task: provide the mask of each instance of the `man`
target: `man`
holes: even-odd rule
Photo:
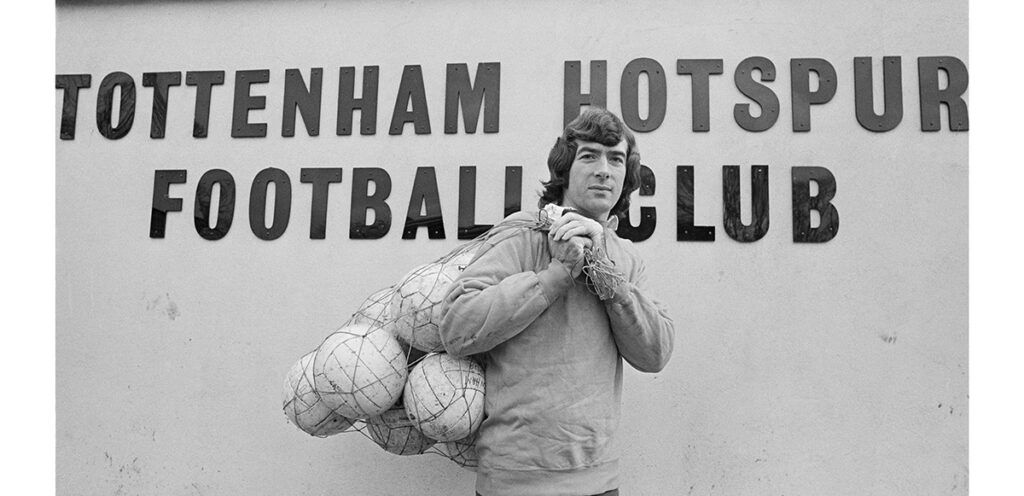
[[[615,434],[619,423],[623,359],[642,372],[658,372],[666,365],[673,347],[674,325],[660,305],[645,294],[644,264],[632,244],[614,234],[619,218],[627,212],[630,194],[639,187],[640,158],[633,135],[617,116],[602,108],[586,111],[567,126],[548,157],[550,176],[538,205],[554,203],[567,209],[546,231],[534,229],[507,229],[490,239],[452,287],[443,303],[441,333],[446,350],[455,356],[479,355],[486,371],[485,416],[476,441],[479,463],[476,490],[482,496],[528,495],[533,496],[618,494],[618,444]],[[583,271],[587,249],[606,259],[623,280],[606,300],[599,299]],[[538,215],[519,212],[502,223],[537,221]]]

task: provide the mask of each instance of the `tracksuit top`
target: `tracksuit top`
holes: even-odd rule
[[[476,440],[478,459],[476,490],[483,496],[553,496],[597,494],[618,487],[618,445],[615,433],[619,425],[623,359],[641,372],[659,372],[666,364],[673,349],[674,327],[664,308],[644,293],[644,264],[630,241],[621,238],[605,223],[605,249],[616,270],[627,280],[610,300],[602,301],[586,287],[584,274],[574,280],[568,268],[550,255],[547,232],[525,228],[507,229],[488,239],[451,287],[442,305],[441,337],[447,353],[458,356],[478,355],[485,369],[485,415]],[[518,212],[500,223],[536,221],[536,213]]]

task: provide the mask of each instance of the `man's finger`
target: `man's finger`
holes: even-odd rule
[[[564,241],[570,238],[566,236],[566,232],[572,227],[568,225],[563,225],[557,229],[554,233],[554,239]]]
[[[572,212],[567,212],[558,218],[554,220],[551,226],[552,230],[559,228],[570,222],[575,220],[577,221],[584,217],[580,215]]]
[[[584,249],[592,246],[592,240],[585,236],[575,236],[566,241],[572,246],[574,250],[579,250],[580,253],[583,253]]]
[[[559,228],[567,221],[564,216],[558,218],[554,220],[549,228],[549,232],[553,233]]]
[[[554,239],[563,240],[568,240],[573,236],[569,233],[579,228],[579,222],[571,222],[561,226],[555,230],[553,235]]]
[[[582,215],[575,212],[567,212],[561,216],[560,219],[561,221],[563,219],[567,221],[578,220],[576,221],[582,220],[587,218]]]
[[[589,230],[585,226],[579,225],[575,225],[566,230],[563,236],[567,239],[578,236],[584,237],[589,239],[588,234]]]
[[[553,239],[558,239],[559,232],[565,228],[569,221],[563,217],[558,220],[549,227],[549,234]]]
[[[572,212],[567,212],[555,220],[554,221],[551,226],[552,230],[559,228],[566,224],[573,222],[583,222],[589,219],[578,213]]]

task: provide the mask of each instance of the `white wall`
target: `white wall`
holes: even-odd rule
[[[658,176],[657,194],[633,202],[658,208],[659,223],[653,238],[638,244],[653,270],[652,291],[670,305],[678,332],[676,353],[666,370],[654,375],[627,373],[624,403],[623,494],[967,494],[967,132],[937,132],[920,131],[917,56],[954,56],[967,63],[967,2],[764,3],[760,2],[647,2],[628,8],[617,2],[283,2],[211,2],[74,3],[57,5],[57,74],[92,73],[92,87],[81,91],[76,139],[58,140],[62,92],[55,92],[54,133],[57,161],[57,494],[472,494],[473,474],[438,456],[392,457],[358,434],[312,439],[287,424],[280,410],[280,385],[287,368],[353,312],[364,297],[455,246],[459,165],[478,166],[477,222],[492,223],[501,218],[504,166],[524,165],[524,205],[532,207],[548,149],[561,129],[564,60],[608,60],[609,107],[618,112],[619,76],[629,60],[650,56],[668,70],[668,114],[661,128],[638,137],[645,162]],[[443,134],[445,64],[501,62],[501,126],[498,134]],[[722,228],[721,165],[770,166],[771,229],[764,239],[747,245],[730,240]],[[903,56],[904,121],[890,133],[874,134],[857,125],[853,102],[853,56],[874,56],[879,81],[880,57]],[[827,244],[797,244],[792,241],[790,166],[824,165],[836,176],[841,232]],[[225,70],[227,82],[214,90],[208,139],[191,137],[194,87],[172,87],[165,140],[148,137],[152,90],[140,85],[143,71]],[[757,54],[775,62],[781,117],[766,133],[745,132],[732,121],[732,105],[747,101],[731,82],[738,62]],[[333,134],[339,66],[381,67],[377,135],[340,137]],[[347,239],[353,167],[383,167],[391,173],[393,226],[384,240]],[[283,238],[262,242],[249,231],[247,212],[251,177],[266,167],[280,167],[293,178],[292,222]],[[285,68],[325,68],[321,136],[281,137],[280,121]],[[191,224],[193,193],[203,171],[226,168],[239,183],[234,225],[226,238],[213,242],[199,238]],[[838,91],[830,103],[812,108],[812,132],[791,131],[788,60],[803,57],[827,58],[838,72]],[[448,240],[400,239],[416,166],[436,166]],[[99,136],[95,123],[96,93],[103,76],[121,70],[135,78],[138,96],[134,128],[116,142]],[[402,67],[422,65],[433,134],[387,134]],[[252,91],[267,96],[267,110],[251,112],[251,121],[268,123],[268,138],[231,139],[233,72],[269,68],[272,80]],[[677,58],[722,58],[726,73],[711,79],[711,132],[690,131],[690,79],[673,71]],[[696,223],[717,225],[713,244],[675,241],[675,165],[696,166]],[[342,167],[344,180],[332,187],[326,240],[308,239],[311,188],[297,181],[301,167]],[[184,201],[184,212],[169,214],[166,239],[148,238],[154,169],[188,169],[188,183],[170,190]]]

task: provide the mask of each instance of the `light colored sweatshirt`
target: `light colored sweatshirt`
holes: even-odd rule
[[[630,241],[619,238],[606,226],[606,252],[627,281],[611,299],[603,302],[587,289],[582,275],[574,281],[567,267],[550,256],[546,232],[527,229],[510,229],[490,238],[448,292],[442,307],[441,337],[447,352],[457,356],[480,355],[485,367],[485,415],[477,440],[479,463],[476,490],[483,496],[529,495],[536,496],[593,495],[618,487],[618,448],[615,434],[619,424],[623,359],[642,372],[658,372],[666,365],[673,348],[674,327],[662,306],[644,294],[644,264]],[[509,216],[503,223],[536,220],[536,214],[520,212]]]

